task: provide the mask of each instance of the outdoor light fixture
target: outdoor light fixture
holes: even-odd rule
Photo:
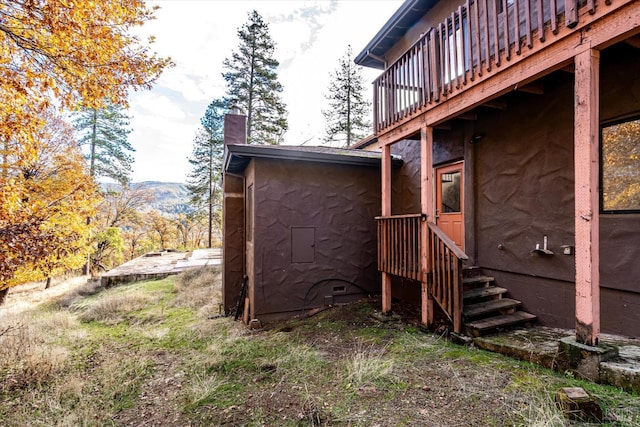
[[[482,133],[478,134],[473,134],[469,142],[472,144],[478,143],[484,136],[484,134],[480,134]]]

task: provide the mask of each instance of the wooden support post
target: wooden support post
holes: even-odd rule
[[[427,221],[433,221],[434,204],[433,199],[433,127],[423,127],[421,130],[421,211]],[[421,261],[422,273],[421,312],[421,322],[427,328],[433,321],[433,301],[430,290],[432,277],[429,262],[428,228],[427,223],[423,221],[421,229]]]
[[[387,144],[382,146],[382,180],[381,184],[382,194],[382,205],[381,210],[382,216],[391,216],[391,146]],[[391,275],[386,272],[382,272],[382,313],[389,313],[391,310]]]
[[[597,346],[600,332],[599,227],[599,64],[599,50],[588,49],[575,56],[574,140],[575,188],[575,251],[576,273],[576,341],[591,346]]]

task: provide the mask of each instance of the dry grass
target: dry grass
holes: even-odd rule
[[[603,403],[608,414],[618,420],[616,426],[640,425],[637,396],[583,382],[479,350],[453,345],[437,335],[424,333],[404,324],[379,323],[368,316],[372,309],[367,303],[335,308],[310,318],[268,328],[255,332],[227,318],[210,319],[211,310],[216,311],[220,296],[220,272],[201,269],[178,277],[120,286],[100,292],[93,284],[70,290],[74,295],[60,298],[57,304],[42,304],[30,310],[2,313],[0,321],[0,425],[114,426],[145,425],[179,426],[190,425],[279,425],[286,426],[349,425],[354,426],[387,425],[498,426],[502,425],[561,426],[567,423],[553,404],[553,392],[562,386],[584,386]]]
[[[5,302],[0,309],[0,323],[5,316],[32,310],[41,305],[48,305],[55,301],[66,298],[70,295],[75,294],[77,290],[86,287],[88,283],[93,281],[87,276],[77,276],[61,282],[55,280],[49,289],[44,289],[44,282],[34,282],[14,287],[10,289]]]
[[[367,345],[360,341],[356,341],[352,355],[346,361],[345,369],[346,375],[345,379],[346,387],[353,387],[357,388],[374,383],[381,380],[392,379],[394,361],[386,356],[386,348],[371,345]]]
[[[213,374],[207,373],[205,369],[204,371],[192,374],[189,382],[183,397],[185,407],[194,407],[210,401],[220,387],[226,384],[227,382],[214,373]]]
[[[147,307],[150,303],[156,299],[154,296],[146,294],[141,290],[136,292],[128,292],[124,294],[113,293],[95,301],[82,310],[79,316],[80,320],[87,322],[101,322],[108,325],[114,325],[127,319],[130,313]]]
[[[59,298],[57,300],[57,304],[62,308],[67,308],[71,307],[74,303],[85,297],[93,295],[104,290],[105,289],[101,284],[100,278],[93,278],[86,281],[83,285],[73,288],[72,290],[67,292]]]
[[[175,284],[177,295],[174,301],[174,305],[180,307],[186,307],[197,309],[200,317],[207,317],[217,315],[221,313],[221,275],[219,267],[203,267],[186,271],[177,276]]]
[[[46,312],[34,313],[27,310],[3,316],[0,322],[0,349],[0,372],[4,372],[6,376],[5,381],[0,385],[0,389],[10,390],[23,388],[34,385],[38,387],[54,378],[58,373],[64,369],[69,357],[69,352],[67,348],[56,343],[61,331],[69,331],[78,327],[78,323],[69,313],[61,312]]]

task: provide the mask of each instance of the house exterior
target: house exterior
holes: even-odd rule
[[[380,214],[380,153],[327,147],[262,146],[241,144],[242,139],[229,135],[224,138],[235,143],[225,145],[223,187],[224,191],[223,214],[223,299],[226,312],[233,312],[239,302],[245,321],[256,320],[264,323],[304,315],[327,306],[350,302],[371,294],[379,294],[380,278],[376,263],[377,246],[375,217]],[[225,129],[233,129],[233,123],[225,123]],[[247,285],[243,293],[243,281]]]
[[[519,301],[543,325],[576,329],[576,341],[597,346],[601,332],[640,336],[640,106],[640,2],[628,0],[407,0],[355,59],[357,64],[382,70],[373,84],[375,143],[368,146],[382,150],[381,215],[378,219],[378,268],[382,273],[382,311],[391,311],[391,299],[409,287],[420,300],[423,324],[431,325],[436,308],[447,315],[458,332],[464,328],[463,267],[476,266]],[[395,173],[391,166],[391,154],[401,154],[405,164]]]

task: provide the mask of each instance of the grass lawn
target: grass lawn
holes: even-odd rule
[[[310,318],[271,325],[259,331],[251,331],[229,318],[216,318],[220,296],[220,272],[216,269],[203,269],[157,281],[140,282],[104,290],[91,281],[34,307],[15,311],[0,308],[0,426],[219,426],[314,426],[318,425],[367,426],[569,426],[552,401],[558,388],[580,386],[591,393],[603,408],[610,426],[640,426],[639,396],[554,373],[548,370],[470,347],[462,347],[402,322],[380,323],[369,316],[378,304],[365,301],[328,310]]]

